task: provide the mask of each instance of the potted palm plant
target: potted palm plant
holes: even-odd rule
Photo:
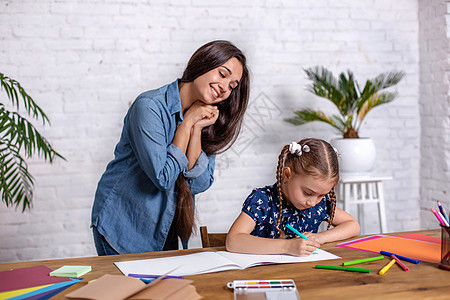
[[[44,125],[50,121],[44,112],[26,92],[19,82],[0,73],[0,91],[4,90],[12,106],[17,109],[11,112],[4,103],[0,102],[0,192],[2,201],[8,206],[22,207],[22,211],[31,207],[33,195],[34,178],[29,171],[26,159],[36,154],[44,158],[45,161],[53,162],[56,157],[64,159],[60,154],[53,149],[51,145],[36,129],[29,121],[21,116],[18,112],[21,102],[25,111],[28,115],[36,119],[41,119]]]
[[[327,115],[322,110],[306,109],[294,111],[295,116],[284,120],[287,122],[296,125],[300,125],[315,121],[319,121],[324,122],[332,126],[343,137],[332,140],[332,144],[338,149],[341,159],[341,172],[368,172],[372,170],[375,162],[375,147],[371,138],[361,138],[359,135],[360,128],[364,119],[371,110],[377,106],[391,102],[396,98],[397,92],[382,91],[397,84],[398,84],[405,75],[403,71],[393,71],[380,74],[374,78],[367,81],[362,89],[351,71],[347,71],[347,73],[340,73],[338,79],[333,75],[331,71],[323,67],[317,66],[312,68],[308,68],[304,70],[311,83],[307,88],[310,92],[320,97],[331,101],[337,108],[339,114]],[[358,154],[366,154],[366,156],[359,157]]]

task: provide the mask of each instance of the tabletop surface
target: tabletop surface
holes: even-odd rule
[[[191,279],[199,294],[205,299],[233,299],[233,291],[227,288],[227,283],[237,280],[272,279],[294,279],[302,300],[309,299],[428,299],[450,299],[450,271],[439,269],[436,263],[421,262],[417,265],[410,263],[404,263],[411,269],[407,272],[393,266],[384,276],[378,275],[378,271],[389,261],[385,259],[366,263],[358,266],[372,269],[372,273],[361,273],[331,270],[314,269],[314,264],[324,264],[338,266],[345,261],[374,257],[373,253],[337,247],[335,242],[322,245],[322,249],[341,257],[341,259],[327,261],[257,266],[242,270],[225,271],[184,277],[187,279]],[[39,265],[44,265],[52,269],[58,268],[64,265],[92,265],[92,271],[83,276],[83,280],[51,299],[64,299],[64,294],[83,286],[89,281],[100,277],[105,274],[122,274],[113,263],[119,261],[125,261],[188,254],[203,251],[214,251],[225,250],[223,246],[214,248],[203,248],[183,250],[145,253],[98,257],[87,257],[0,264],[0,271]],[[419,233],[440,238],[440,229],[393,233],[388,234],[392,235],[410,233]]]

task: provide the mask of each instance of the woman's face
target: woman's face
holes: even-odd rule
[[[284,194],[291,204],[300,210],[306,209],[314,206],[319,203],[326,194],[328,194],[333,187],[335,183],[333,180],[316,178],[310,175],[302,175],[294,174],[288,166],[283,169],[283,187],[282,189]]]
[[[237,88],[238,84],[242,77],[243,71],[242,64],[235,58],[231,58],[222,65],[196,78],[193,83],[198,99],[207,104],[212,104],[220,102],[228,98],[230,95],[233,89]]]

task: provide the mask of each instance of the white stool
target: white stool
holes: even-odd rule
[[[349,213],[350,205],[357,204],[358,221],[361,227],[361,232],[364,233],[363,211],[363,205],[367,203],[378,203],[378,209],[379,221],[381,233],[387,232],[383,185],[383,181],[393,179],[389,176],[380,176],[371,174],[363,175],[343,174],[341,173],[337,191],[338,201],[343,201],[343,210]]]

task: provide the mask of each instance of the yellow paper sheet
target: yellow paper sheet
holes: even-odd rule
[[[0,293],[0,300],[5,299],[6,299],[18,296],[43,288],[50,286],[51,285],[43,285],[41,286],[33,287],[9,291]]]

